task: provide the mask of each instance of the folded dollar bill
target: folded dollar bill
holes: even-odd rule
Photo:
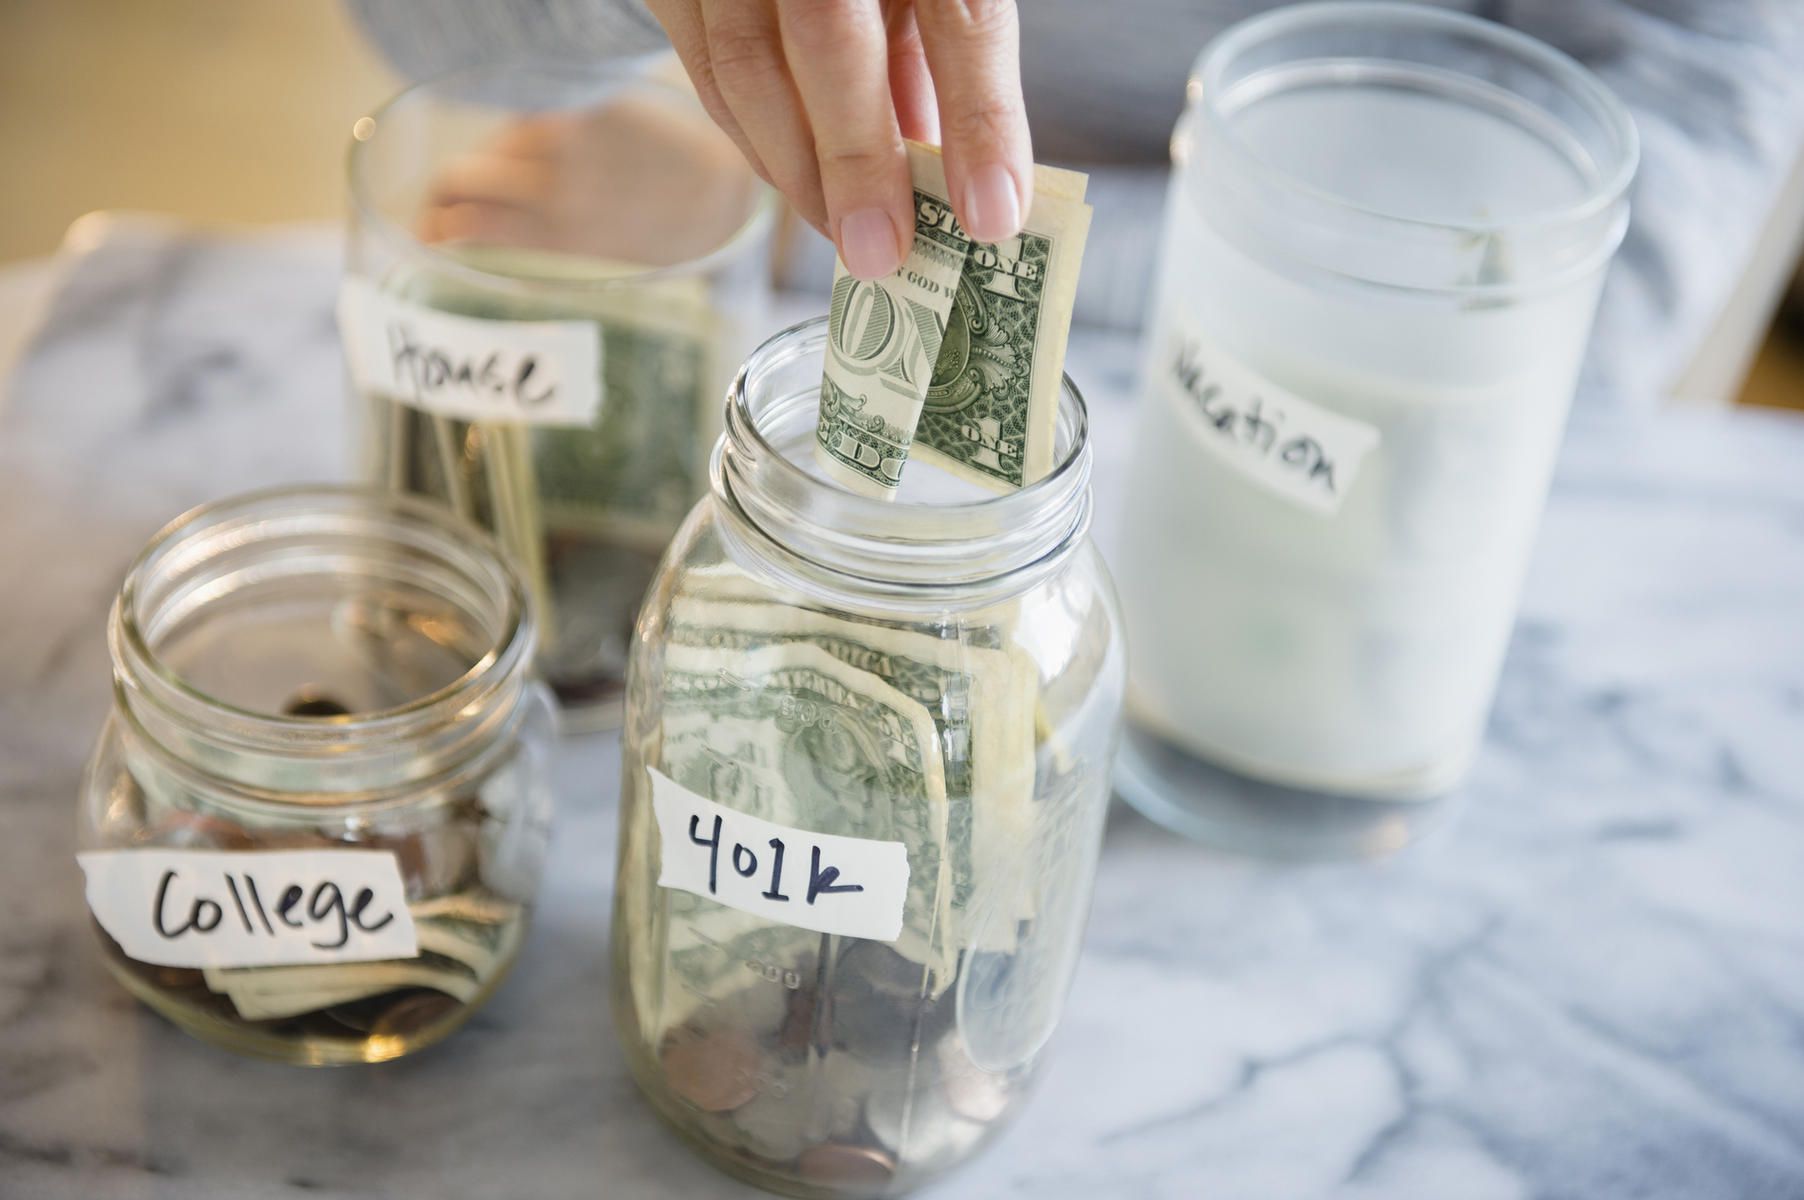
[[[910,142],[908,152],[914,195],[915,230],[912,246],[896,273],[875,281],[858,280],[836,263],[816,438],[817,457],[828,475],[854,492],[892,498],[900,479],[971,242],[953,214],[940,158],[930,148]]]
[[[993,245],[974,243],[968,252],[913,441],[914,453],[959,477],[997,491],[1016,490],[1051,473],[1063,369],[1080,265],[1092,210],[1082,201],[1088,178],[1079,173],[1036,166],[1034,201],[1018,236]]]
[[[524,924],[519,905],[464,892],[411,905],[422,954],[416,959],[353,963],[244,968],[205,968],[202,973],[208,988],[231,999],[240,1016],[248,1020],[280,1019],[354,1002],[405,988],[436,990],[468,1004],[517,951]]]
[[[838,264],[833,287],[816,438],[816,454],[829,477],[860,494],[893,499],[910,453],[920,452],[953,475],[995,490],[1015,490],[1051,472],[1062,369],[1079,268],[1092,210],[1082,201],[1088,179],[1080,173],[1035,166],[1035,198],[1019,235],[999,244],[973,243],[955,221],[938,149],[908,143],[916,222],[913,247],[896,273],[878,281],[859,281]]]

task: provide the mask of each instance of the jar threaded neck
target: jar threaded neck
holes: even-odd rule
[[[536,636],[523,585],[486,537],[425,500],[352,488],[310,487],[256,492],[195,509],[161,530],[132,565],[110,615],[109,634],[121,717],[177,771],[276,801],[337,804],[417,788],[422,780],[460,773],[504,743],[518,721]],[[315,673],[327,680],[321,692],[312,691]]]
[[[933,501],[881,500],[853,494],[820,476],[810,459],[827,319],[815,318],[777,334],[752,353],[734,380],[727,397],[726,429],[710,465],[714,496],[729,517],[728,524],[754,552],[794,574],[806,575],[838,591],[879,595],[892,602],[911,597],[924,604],[1023,591],[1061,562],[1084,538],[1091,514],[1088,421],[1083,398],[1068,377],[1063,378],[1053,470],[1044,478],[1015,491],[968,500]]]

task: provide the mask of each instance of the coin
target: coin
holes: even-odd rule
[[[344,1029],[359,1034],[368,1034],[374,1026],[368,1001],[353,1004],[332,1006],[321,1011],[322,1015]]]
[[[669,1035],[660,1053],[661,1066],[672,1091],[696,1107],[709,1112],[723,1112],[739,1108],[758,1094],[759,1052],[750,1038],[734,1030],[701,1031],[691,1026],[681,1026]]]
[[[993,1072],[1006,1072],[1028,1064],[1043,1048],[1054,1030],[1063,993],[1055,981],[1063,977],[1057,966],[1060,956],[1025,942],[1020,953],[976,952],[967,957],[956,991],[957,1024],[971,1061]]]
[[[787,1162],[795,1159],[808,1141],[803,1126],[810,1109],[803,1097],[767,1093],[758,1096],[734,1111],[731,1119],[742,1137],[747,1149],[762,1158],[775,1162]]]
[[[942,1075],[942,1087],[953,1110],[962,1116],[981,1122],[990,1122],[999,1119],[1009,1106],[1011,1096],[1006,1076],[984,1071],[970,1060],[956,1035],[944,1039],[938,1046],[938,1057]]]
[[[785,992],[786,1004],[782,1021],[776,1031],[776,1043],[779,1050],[792,1053],[806,1050],[813,1040],[817,1019],[819,994],[813,986],[805,985],[795,990]]]
[[[420,990],[392,1005],[370,1025],[369,1032],[372,1038],[403,1038],[416,1034],[448,1017],[460,1006],[460,1002],[453,997],[434,991]]]
[[[372,849],[388,849],[394,853],[410,896],[433,897],[462,891],[477,880],[478,852],[473,840],[475,826],[452,822],[392,835],[384,835],[369,839],[367,843]]]
[[[334,717],[350,715],[352,710],[331,695],[308,688],[303,688],[292,696],[283,706],[282,714],[288,716],[315,717]]]
[[[204,974],[198,969],[161,966],[151,967],[151,975],[158,986],[167,990],[197,990],[205,988]]]
[[[854,983],[879,996],[912,1005],[931,994],[930,969],[900,954],[881,942],[861,939],[853,942],[840,955],[836,964],[836,979]]]
[[[951,1018],[950,997],[934,997],[927,968],[902,956],[880,942],[860,941],[845,949],[835,965],[829,1009],[829,1023],[834,1043],[871,1062],[897,1063],[913,1058],[918,1048],[932,1040]]]
[[[158,848],[190,849],[246,850],[257,847],[258,843],[246,829],[225,819],[199,813],[170,809],[160,813],[151,827],[141,832],[135,840]]]
[[[799,1173],[809,1183],[831,1186],[855,1187],[861,1185],[878,1185],[886,1183],[896,1168],[892,1156],[876,1148],[842,1143],[827,1143],[810,1147],[800,1155],[797,1165]]]
[[[757,1035],[775,1034],[783,1027],[794,994],[779,984],[772,984],[758,979],[748,972],[746,977],[751,983],[733,989],[721,1002],[720,1011],[732,1014],[733,1023],[740,1028]]]
[[[896,1156],[914,1166],[933,1168],[948,1165],[969,1153],[982,1138],[986,1125],[963,1118],[951,1110],[942,1094],[930,1088],[891,1087],[874,1093],[866,1101],[864,1117],[872,1136]]]
[[[863,1101],[884,1074],[882,1069],[845,1053],[831,1053],[821,1060],[817,1072],[816,1101],[824,1130],[828,1136],[844,1139],[855,1138],[861,1126]]]
[[[911,1060],[946,1028],[951,1019],[952,1005],[921,998],[906,1004],[848,986],[836,989],[829,1013],[833,1042],[849,1052],[874,1063],[897,1064]]]

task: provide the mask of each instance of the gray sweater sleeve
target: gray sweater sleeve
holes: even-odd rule
[[[1585,393],[1644,402],[1659,399],[1695,354],[1725,299],[1741,277],[1785,177],[1804,150],[1804,0],[1439,0],[1442,6],[1469,11],[1523,30],[1572,54],[1602,76],[1634,112],[1644,144],[1631,230],[1606,287],[1582,387]],[[1273,6],[1268,0],[1022,0],[1021,10],[1023,80],[1039,158],[1089,170],[1095,216],[1080,289],[1077,320],[1131,329],[1144,321],[1164,194],[1165,148],[1191,62],[1206,41],[1229,22]],[[363,27],[401,71],[416,78],[461,66],[541,55],[611,58],[642,54],[666,45],[661,31],[639,0],[347,0]],[[817,278],[823,245],[798,239],[787,279]]]
[[[461,68],[535,58],[610,59],[637,56],[669,46],[664,33],[640,0],[345,0],[366,35],[403,76],[416,81]]]

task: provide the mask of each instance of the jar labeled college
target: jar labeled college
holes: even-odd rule
[[[1471,760],[1484,725],[1604,271],[1624,233],[1637,138],[1623,106],[1574,61],[1522,35],[1476,18],[1419,5],[1340,3],[1287,7],[1231,28],[1203,52],[1178,132],[1117,567],[1133,649],[1121,791],[1151,816],[1198,835],[1278,854],[1392,849],[1430,824]]]
[[[347,273],[337,313],[351,376],[363,406],[363,461],[369,479],[397,491],[431,496],[494,533],[521,570],[540,614],[542,671],[575,725],[602,725],[615,718],[634,615],[668,539],[705,487],[707,456],[720,429],[719,398],[764,320],[772,207],[768,193],[689,92],[632,67],[525,63],[455,74],[415,86],[357,125],[351,160],[352,217]]]
[[[826,324],[817,320],[779,335],[750,357],[734,385],[708,497],[691,513],[650,591],[634,644],[623,740],[620,856],[614,922],[614,1013],[632,1071],[656,1109],[725,1169],[768,1188],[812,1196],[897,1194],[968,1158],[1018,1108],[1060,1012],[1079,944],[1106,806],[1125,661],[1111,584],[1087,536],[1089,456],[1083,404],[1067,381],[1061,404],[1056,470],[1023,490],[992,497],[913,462],[900,503],[857,497],[823,480],[811,454]]]
[[[305,1064],[381,1061],[445,1037],[490,997],[516,958],[542,869],[552,802],[547,771],[555,717],[547,692],[529,676],[535,634],[521,581],[480,533],[421,500],[323,487],[259,493],[199,508],[165,528],[133,564],[109,619],[116,702],[90,762],[80,803],[78,840],[88,902],[108,968],[137,998],[197,1036],[246,1053]]]

